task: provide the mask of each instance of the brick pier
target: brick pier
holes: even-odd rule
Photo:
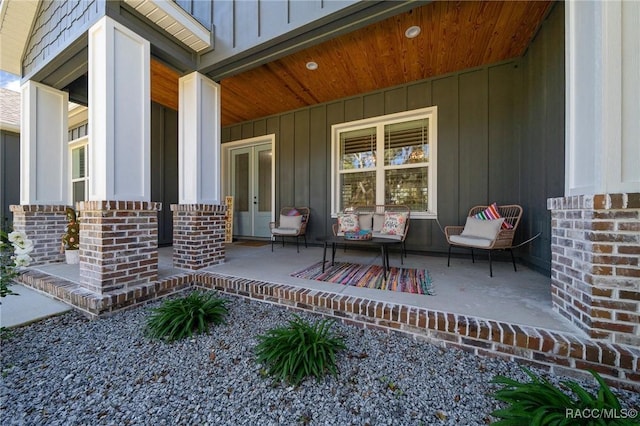
[[[158,277],[158,238],[157,213],[162,203],[153,202],[121,201],[87,201],[78,203],[78,208],[81,213],[80,228],[80,282],[83,287],[92,292],[101,294],[130,289],[156,282]]]
[[[23,232],[33,241],[34,249],[30,255],[33,259],[33,265],[63,262],[66,256],[61,251],[61,238],[66,229],[67,222],[66,217],[66,205],[11,205],[10,209],[14,216],[13,226],[14,230]]]
[[[173,262],[175,267],[185,269],[196,270],[224,262],[225,255],[225,228],[226,206],[210,204],[172,204],[171,208],[173,215]]]
[[[640,347],[640,193],[623,194],[605,194],[589,196],[577,196],[549,199],[548,204],[552,217],[552,299],[554,309],[595,339]]]

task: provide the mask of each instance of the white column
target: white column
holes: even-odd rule
[[[179,79],[179,204],[221,204],[220,199],[220,86],[205,76],[196,71]]]
[[[89,135],[90,139],[89,160],[89,200],[150,201],[150,102],[150,49],[148,41],[108,17],[104,17],[89,29]]]
[[[565,195],[635,192],[640,192],[640,107],[640,25],[640,2],[612,0],[604,2],[570,1],[565,4],[566,70],[566,114]]]
[[[68,93],[28,80],[21,88],[21,160],[20,201],[22,205],[64,205],[68,203],[67,195],[68,131]]]

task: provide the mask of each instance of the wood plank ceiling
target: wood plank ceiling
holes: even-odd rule
[[[222,125],[225,126],[354,95],[500,61],[523,55],[554,1],[436,1],[407,12],[306,49],[256,68],[225,79],[221,80]],[[423,30],[416,38],[408,39],[404,34],[406,29],[415,24]],[[310,71],[304,65],[309,61],[317,62],[318,70]]]

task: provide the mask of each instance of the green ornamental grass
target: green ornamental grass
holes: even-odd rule
[[[335,353],[346,348],[342,338],[333,334],[330,329],[334,321],[322,320],[310,325],[296,315],[294,320],[289,321],[289,326],[270,330],[264,335],[257,336],[259,343],[256,347],[257,361],[266,366],[268,374],[279,380],[284,380],[294,385],[298,385],[306,377],[313,376],[320,380],[327,372],[337,376],[337,369],[335,363]]]
[[[147,333],[150,337],[164,339],[168,341],[174,341],[200,333],[206,333],[210,323],[217,324],[223,323],[228,310],[226,306],[227,301],[218,297],[212,293],[193,292],[186,297],[177,299],[167,300],[158,308],[152,309],[152,313],[147,322]]]
[[[544,378],[538,377],[528,369],[523,367],[526,374],[531,378],[531,382],[522,383],[503,376],[495,376],[492,382],[504,386],[493,394],[495,398],[508,404],[506,408],[495,410],[492,416],[502,419],[493,424],[502,426],[551,425],[621,425],[637,425],[636,419],[625,418],[620,402],[600,376],[594,371],[589,370],[600,385],[597,395],[591,394],[574,381],[562,381],[561,386],[572,392],[572,396],[567,394]]]

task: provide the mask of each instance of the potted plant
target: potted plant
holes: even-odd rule
[[[67,206],[66,211],[67,224],[66,231],[62,236],[62,247],[64,250],[67,264],[79,264],[79,225],[75,210]]]

